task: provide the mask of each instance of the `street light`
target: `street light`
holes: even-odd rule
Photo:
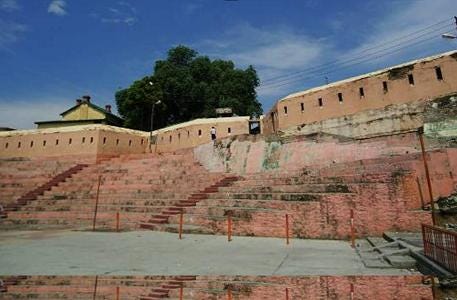
[[[445,33],[447,34],[442,34],[442,38],[449,39],[457,39],[457,36],[449,33]]]
[[[157,100],[159,101],[153,102],[151,109],[151,114],[150,131],[149,146],[150,154],[152,151],[152,139],[153,127],[154,113],[155,109],[155,105],[157,105],[161,103],[161,100]],[[151,86],[155,85],[150,81],[149,80],[149,85]]]

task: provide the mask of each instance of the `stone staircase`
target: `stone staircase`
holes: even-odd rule
[[[188,198],[184,200],[180,200],[173,206],[169,207],[164,210],[159,214],[153,215],[151,219],[146,222],[142,222],[140,225],[141,228],[150,229],[156,229],[160,227],[160,224],[164,224],[169,222],[169,217],[177,215],[181,213],[181,212],[185,213],[185,208],[194,207],[196,206],[198,202],[209,198],[210,194],[217,193],[220,188],[229,186],[240,179],[235,176],[227,176],[210,186],[196,193],[191,194]]]
[[[139,300],[153,300],[158,299],[169,298],[171,289],[172,290],[174,290],[178,289],[183,288],[185,287],[185,283],[188,282],[196,281],[197,277],[195,276],[178,276],[169,281],[167,281],[158,287],[154,288],[146,295],[141,296]]]
[[[209,173],[194,160],[191,152],[154,156],[149,154],[137,155],[125,155],[87,167],[58,185],[53,187],[37,197],[35,201],[29,202],[18,210],[10,212],[8,220],[10,226],[21,226],[27,228],[46,228],[50,227],[69,228],[88,228],[92,223],[94,215],[96,199],[98,194],[98,200],[96,228],[102,230],[114,230],[116,226],[116,214],[119,213],[121,230],[139,229],[141,221],[149,219],[151,215],[160,215],[165,209],[190,202],[195,200],[192,194],[202,191],[220,181],[225,184],[221,179],[227,177],[220,173]],[[101,177],[99,190],[97,184]]]
[[[1,218],[7,218],[8,212],[13,211],[18,211],[22,207],[27,205],[31,202],[37,200],[38,197],[43,195],[47,191],[48,191],[62,183],[82,170],[89,165],[83,164],[78,164],[52,178],[51,180],[28,192],[17,199],[16,202],[7,204],[4,208],[0,215]]]
[[[41,159],[32,160],[28,159],[0,159],[0,214],[4,217],[6,217],[5,207],[16,204],[18,200],[27,193],[48,182],[54,177],[75,165],[74,163],[68,162],[59,162],[51,160]]]
[[[430,223],[431,217],[429,211],[423,211],[416,180],[421,161],[415,155],[358,161],[327,166],[319,166],[293,171],[276,171],[247,174],[227,186],[220,186],[207,194],[196,193],[190,201],[183,201],[155,216],[148,222],[142,224],[143,228],[173,232],[178,232],[180,218],[179,213],[183,212],[183,233],[218,234],[226,235],[228,228],[228,215],[233,220],[232,235],[280,237],[285,237],[285,214],[289,216],[291,236],[301,238],[317,238],[348,239],[350,234],[350,215],[354,214],[355,229],[358,236],[381,236],[384,231],[400,230],[411,231],[420,231],[420,223]]]

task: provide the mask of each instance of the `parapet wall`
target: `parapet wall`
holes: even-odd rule
[[[155,152],[161,153],[164,152],[170,152],[182,149],[194,147],[203,144],[209,143],[211,139],[210,131],[213,126],[216,130],[217,139],[243,134],[249,134],[249,117],[227,117],[225,118],[218,118],[198,119],[168,127],[156,131],[152,134],[156,137]]]
[[[86,125],[49,129],[10,131],[0,133],[0,158],[11,158],[15,157],[34,158],[47,158],[51,159],[93,162],[122,154],[128,154],[143,153],[147,150],[148,139],[144,132],[137,131],[105,125]]]

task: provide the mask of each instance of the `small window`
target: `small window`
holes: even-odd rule
[[[288,111],[287,106],[284,106],[284,114],[286,114],[287,116]]]
[[[18,148],[21,148],[21,142],[18,142]]]
[[[145,144],[144,143],[144,139],[141,139],[141,145]]]
[[[187,131],[187,136],[190,137],[190,131]]]
[[[199,128],[198,132],[198,136],[201,136],[202,134],[202,132]]]
[[[116,145],[119,145],[119,139],[116,139]]]
[[[304,103],[302,103],[304,102],[300,103],[301,108],[301,112],[304,112]]]
[[[85,137],[82,137],[82,143],[85,143]]]
[[[172,141],[172,136],[170,134],[169,139],[170,144]]]
[[[387,93],[388,91],[388,85],[387,81],[383,81],[383,89],[384,93]]]
[[[5,146],[6,150],[9,146],[9,143],[6,143]]]
[[[232,128],[228,127],[228,130],[227,130],[229,134],[231,133],[231,129]]]
[[[338,93],[338,98],[339,102],[343,102],[343,94],[342,93]]]
[[[319,107],[323,107],[323,100],[324,99],[320,98],[318,100]]]
[[[32,140],[30,143],[30,147],[33,147],[34,143]]]
[[[359,89],[359,94],[361,98],[365,97],[364,89],[365,88],[361,87]]]
[[[437,80],[441,81],[443,80],[443,76],[442,71],[440,67],[435,67],[435,69]]]
[[[408,80],[410,85],[414,85],[415,84],[414,79],[414,78],[413,74],[408,74]]]
[[[93,143],[93,139],[94,140],[92,136],[90,139],[90,143]]]
[[[132,144],[132,140],[129,140],[129,146],[133,145]]]
[[[72,139],[70,137],[69,142],[69,144],[72,144]]]
[[[178,133],[178,138],[180,141],[181,134],[182,133]]]
[[[46,146],[46,140],[44,140],[43,143],[43,147]]]
[[[103,144],[106,144],[106,137],[104,137],[103,140]]]
[[[57,139],[56,138],[55,145],[57,146],[59,144],[59,140]]]

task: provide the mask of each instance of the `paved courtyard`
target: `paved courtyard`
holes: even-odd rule
[[[0,235],[0,275],[104,275],[144,275],[148,274],[173,275],[191,274],[196,275],[367,275],[402,275],[411,274],[409,270],[365,268],[360,258],[347,242],[326,240],[291,240],[291,244],[287,246],[284,239],[267,238],[235,237],[229,244],[225,236],[195,235],[185,235],[181,241],[176,234],[147,231],[126,232],[118,233],[63,231],[2,231]]]

